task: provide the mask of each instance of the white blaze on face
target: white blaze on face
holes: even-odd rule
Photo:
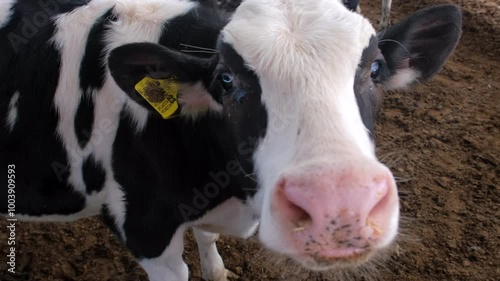
[[[242,3],[223,32],[224,41],[232,45],[259,78],[262,90],[262,101],[268,111],[268,127],[265,137],[257,148],[254,158],[261,189],[255,198],[256,209],[262,212],[260,235],[266,245],[283,253],[295,251],[289,247],[291,243],[283,236],[275,217],[271,213],[271,198],[279,177],[287,170],[316,165],[334,165],[340,163],[351,162],[355,159],[377,163],[373,145],[361,118],[353,89],[355,73],[363,51],[369,44],[370,38],[376,35],[372,25],[363,17],[346,9],[339,1],[324,0],[316,1],[289,1],[247,0]]]

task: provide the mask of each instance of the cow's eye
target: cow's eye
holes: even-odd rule
[[[233,83],[234,77],[232,73],[226,72],[222,72],[224,73],[219,74],[219,79],[221,84],[223,88],[227,91],[231,90],[233,87]]]
[[[370,75],[372,79],[376,79],[379,76],[381,68],[381,63],[378,59],[371,64],[371,75]]]

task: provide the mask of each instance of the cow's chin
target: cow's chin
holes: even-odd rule
[[[366,250],[361,253],[353,253],[353,254],[341,257],[329,258],[325,258],[320,256],[312,255],[304,255],[290,256],[293,260],[301,265],[306,268],[313,271],[325,271],[335,269],[342,269],[356,267],[360,266],[368,262],[372,257],[376,251],[372,250]]]
[[[285,257],[304,267],[305,269],[313,271],[324,271],[338,269],[346,269],[359,267],[369,262],[381,250],[374,248],[370,248],[361,250],[341,249],[333,249],[329,250],[333,255],[325,255],[325,251],[322,253],[316,253],[312,252],[304,253],[292,242],[288,245],[283,245],[276,247],[278,245],[269,245],[267,241],[260,239],[267,248],[277,254]],[[288,239],[282,239],[285,241]]]

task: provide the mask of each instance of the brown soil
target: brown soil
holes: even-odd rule
[[[387,93],[383,111],[377,130],[379,153],[393,168],[395,175],[403,179],[399,184],[404,220],[401,238],[388,260],[375,266],[377,270],[370,274],[380,280],[500,280],[500,195],[498,182],[500,173],[500,120],[499,116],[500,90],[500,3],[496,0],[456,0],[464,9],[464,33],[459,47],[439,76],[431,82],[405,93],[395,92]],[[6,272],[6,247],[5,221],[1,220],[0,280],[147,280],[146,275],[130,255],[99,220],[92,218],[73,223],[59,224],[52,223],[40,224],[21,222],[16,230],[18,245],[17,259],[18,273],[15,277]],[[224,237],[219,243],[219,249],[227,267],[240,276],[240,280],[328,280],[337,274],[317,274],[297,273],[293,267],[269,263],[268,253],[262,251],[255,237],[248,241]],[[416,1],[394,1],[393,16],[399,19],[417,9],[441,1],[420,0]],[[198,254],[192,238],[189,234],[184,257],[191,270],[192,280],[201,281]],[[363,1],[362,11],[373,19],[379,19],[380,1]],[[369,280],[363,276],[354,280]]]

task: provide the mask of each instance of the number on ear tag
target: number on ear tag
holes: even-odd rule
[[[173,115],[179,107],[177,98],[178,94],[178,86],[174,79],[175,78],[165,79],[154,79],[149,77],[145,77],[145,78],[135,85],[136,91],[161,115],[163,119],[169,119],[177,116],[178,115]]]

